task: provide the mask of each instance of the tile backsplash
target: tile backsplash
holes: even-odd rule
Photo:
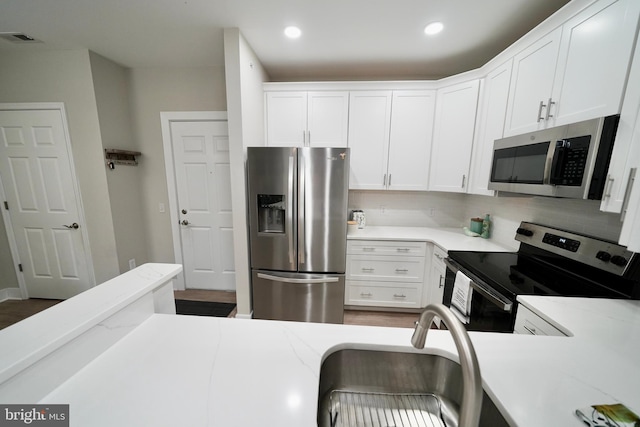
[[[549,198],[545,197],[497,197],[435,192],[349,191],[349,209],[361,209],[365,212],[368,225],[443,227],[459,227],[468,226],[470,217],[484,217],[488,212],[492,219],[492,240],[517,250],[518,244],[514,239],[515,231],[522,220],[551,226],[614,241],[618,239],[622,225],[619,214],[602,213],[599,209],[600,201]]]

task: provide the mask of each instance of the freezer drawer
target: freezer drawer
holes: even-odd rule
[[[257,319],[284,320],[324,323],[343,323],[345,282],[344,274],[314,274],[277,272],[261,270],[253,270],[252,279],[253,317]]]

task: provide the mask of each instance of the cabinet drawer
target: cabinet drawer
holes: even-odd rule
[[[424,277],[425,257],[407,257],[385,256],[357,255],[350,255],[347,257],[346,276],[347,280],[372,281],[417,282],[422,282]]]
[[[426,242],[413,242],[391,241],[380,241],[358,240],[347,240],[347,254],[363,254],[397,256],[424,256],[426,252]]]
[[[396,287],[384,286],[362,286],[347,282],[345,297],[345,305],[395,307],[419,308],[419,302],[420,294],[418,288],[409,284],[400,284]]]
[[[566,336],[566,334],[521,304],[519,304],[514,329],[514,333],[522,334],[556,336]]]

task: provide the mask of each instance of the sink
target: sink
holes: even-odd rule
[[[459,364],[443,356],[427,354],[365,349],[343,349],[330,354],[321,366],[318,405],[318,427],[370,426],[423,426],[454,427],[458,426],[460,404],[462,397],[462,370]],[[510,426],[484,391],[479,426],[504,427]]]

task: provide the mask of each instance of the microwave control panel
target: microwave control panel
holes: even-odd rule
[[[581,186],[586,166],[589,150],[590,136],[582,136],[580,137],[570,138],[558,141],[556,143],[554,158],[554,165],[551,179],[551,183],[556,185],[573,186]]]

